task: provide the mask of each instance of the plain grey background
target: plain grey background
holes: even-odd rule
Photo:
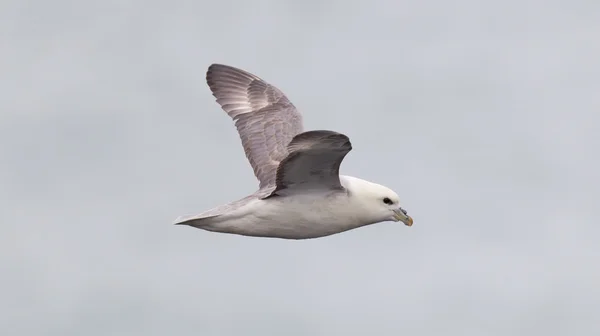
[[[600,331],[599,226],[593,212],[599,199],[600,5],[598,1],[246,1],[5,1],[0,2],[0,163],[1,249],[0,330],[3,335],[593,335]],[[197,212],[247,195],[257,186],[232,122],[218,106],[205,83],[205,71],[213,61],[247,69],[283,90],[304,115],[306,129],[331,129],[350,135],[354,148],[342,165],[341,171],[395,188],[415,222],[414,227],[388,222],[317,240],[289,241],[218,234],[171,224],[178,215]]]

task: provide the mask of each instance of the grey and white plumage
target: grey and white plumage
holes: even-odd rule
[[[340,164],[353,147],[345,134],[327,130],[303,131],[302,117],[296,108],[279,89],[247,71],[220,64],[212,64],[208,69],[206,77],[208,85],[220,106],[235,122],[245,153],[259,182],[259,189],[253,194],[236,201],[209,210],[196,215],[179,217],[174,224],[183,224],[210,231],[251,236],[296,239],[317,238],[384,221],[401,221],[410,227],[414,220],[400,207],[398,195],[390,189],[381,185],[353,177],[339,175]]]

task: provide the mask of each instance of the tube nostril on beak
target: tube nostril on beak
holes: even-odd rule
[[[400,211],[406,215],[407,215],[407,211],[405,209],[401,208],[400,207]]]

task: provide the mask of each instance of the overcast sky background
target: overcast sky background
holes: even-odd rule
[[[600,226],[593,212],[600,198],[600,113],[600,2],[596,1],[281,1],[5,1],[0,2],[0,186],[1,253],[0,328],[1,335],[526,335],[595,335],[599,332],[600,292]],[[341,172],[387,185],[399,192],[402,204],[416,220],[413,227],[387,222],[316,240],[291,241],[218,234],[171,224],[179,215],[201,211],[252,193],[258,185],[246,160],[233,123],[218,106],[205,83],[205,70],[213,62],[244,68],[282,89],[304,115],[305,129],[332,129],[349,135],[355,147],[342,164]]]

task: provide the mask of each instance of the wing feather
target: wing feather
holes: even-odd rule
[[[235,122],[246,156],[250,163],[261,188],[275,184],[276,172],[279,162],[288,155],[287,146],[294,136],[303,132],[302,117],[295,107],[279,89],[256,76],[238,68],[220,64],[212,64],[208,69],[206,77],[207,82],[217,102],[222,108]]]
[[[280,195],[289,192],[294,192],[302,190],[317,189],[339,190],[343,189],[339,179],[339,171],[340,165],[346,155],[351,151],[352,147],[350,140],[346,135],[332,131],[322,130],[301,133],[295,136],[287,147],[289,153],[286,158],[281,161],[276,172],[276,187],[272,195]]]

